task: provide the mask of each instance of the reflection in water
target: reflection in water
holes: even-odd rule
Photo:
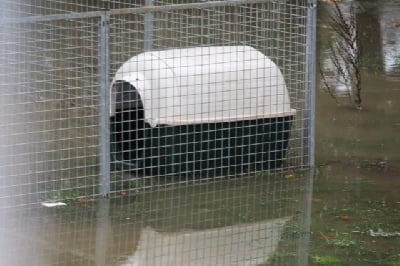
[[[286,254],[285,264],[293,265],[297,261],[306,261],[310,210],[310,173],[274,173],[162,190],[136,193],[107,200],[90,201],[86,199],[66,201],[67,206],[47,208],[38,204],[44,199],[63,199],[76,197],[73,188],[88,189],[82,195],[95,195],[97,180],[97,161],[98,113],[97,78],[98,19],[87,18],[82,20],[70,19],[27,24],[9,25],[10,32],[3,36],[9,37],[16,32],[24,33],[15,40],[6,40],[14,47],[6,47],[6,53],[0,53],[2,60],[11,64],[0,66],[9,71],[5,84],[10,85],[0,94],[8,96],[0,101],[19,116],[9,115],[2,108],[0,114],[5,116],[5,125],[13,125],[1,132],[1,162],[0,264],[10,265],[119,265],[127,262],[137,254],[142,264],[151,264],[155,251],[159,262],[164,254],[180,256],[180,247],[188,248],[189,255],[181,256],[195,260],[209,256],[222,261],[222,265],[243,264],[243,259],[254,265],[273,258],[274,251]],[[295,46],[291,43],[305,43],[305,26],[291,27],[287,33],[281,27],[288,20],[294,6],[274,1],[259,5],[269,12],[272,19],[266,20],[260,7],[223,7],[207,10],[181,11],[186,16],[176,16],[174,22],[165,11],[158,14],[159,29],[167,28],[165,21],[178,26],[185,19],[189,25],[181,35],[190,35],[187,39],[181,38],[180,31],[160,30],[157,47],[161,48],[175,45],[216,44],[216,36],[223,34],[221,44],[241,43],[248,44],[253,42],[260,29],[274,29],[273,34],[264,36],[255,43],[283,65],[289,77],[301,76],[305,46]],[[117,39],[111,58],[114,66],[126,60],[115,56],[131,56],[133,51],[141,48],[141,28],[132,23],[129,14],[110,21],[122,27],[127,39],[121,40],[121,31],[110,32],[110,40]],[[303,86],[300,77],[289,79],[292,94],[301,97]],[[20,14],[51,12],[50,8],[45,10],[21,3],[26,9]],[[289,21],[301,20],[305,9],[299,8]],[[17,92],[19,97],[15,105],[8,97]],[[300,64],[287,66],[290,58],[296,58]],[[10,141],[2,137],[22,133]],[[17,205],[24,205],[28,209],[12,209]],[[83,5],[70,5],[73,11]],[[156,236],[155,242],[149,241],[148,236]],[[236,13],[242,14],[243,21],[239,21]],[[6,197],[14,197],[15,202],[7,201]],[[298,108],[302,110],[302,101],[298,101]],[[56,10],[61,2],[53,3]],[[208,24],[204,24],[205,18],[210,19]],[[216,20],[222,27],[215,27]],[[130,181],[128,173],[123,177]]]
[[[133,256],[129,257],[123,265],[170,265],[179,266],[194,265],[258,265],[264,263],[268,257],[272,255],[281,238],[283,228],[290,218],[282,218],[248,224],[242,224],[233,226],[197,231],[187,231],[176,233],[160,233],[151,228],[143,228],[140,233],[140,238],[135,252]],[[169,246],[163,246],[163,243]]]
[[[267,174],[201,184],[180,186],[173,189],[143,192],[120,196],[110,200],[82,201],[69,201],[66,206],[51,208],[40,206],[26,210],[18,210],[9,222],[15,229],[0,230],[0,239],[9,239],[14,248],[10,254],[30,252],[27,260],[19,261],[14,265],[165,265],[258,265],[272,258],[276,252],[284,252],[291,255],[292,265],[307,255],[305,247],[307,242],[308,220],[309,211],[303,206],[309,206],[309,173],[305,171],[282,174]]]
[[[382,48],[381,43],[383,28],[381,32],[380,21],[380,16],[376,13],[376,9],[371,7],[365,7],[360,4],[357,15],[357,22],[359,29],[359,39],[362,46],[362,61],[361,63],[363,68],[372,71],[382,71]]]
[[[325,80],[329,86],[329,92],[333,94],[335,96],[344,97],[351,96],[352,91],[350,82],[336,71],[336,68],[331,59],[332,58],[326,58],[323,62],[324,74]]]
[[[381,33],[382,31],[381,39],[384,61],[384,70],[387,75],[400,77],[400,16],[399,18],[400,10],[400,4],[390,3],[384,5],[379,5],[379,14]]]
[[[325,66],[326,69],[328,67],[331,73],[330,75],[325,74],[326,70],[321,71],[322,79],[327,90],[333,95],[346,95],[350,96],[358,107],[361,107],[361,103],[362,101],[359,93],[361,88],[360,67],[359,65],[361,53],[360,45],[359,41],[360,41],[358,26],[359,23],[357,14],[353,5],[343,7],[335,3],[330,9],[330,20],[329,22],[334,33],[334,38],[330,44],[329,57]]]
[[[389,76],[400,77],[400,21],[398,15],[400,12],[400,4],[393,2],[382,4],[378,2],[368,2],[367,4],[363,3],[358,3],[358,7],[356,12],[357,24],[359,28],[360,35],[359,35],[362,46],[362,60],[361,64],[363,69],[368,72],[384,71],[385,74]],[[337,96],[349,96],[350,91],[350,85],[345,81],[343,77],[339,76],[332,61],[329,56],[331,51],[326,47],[322,52],[322,67],[326,74],[329,82],[334,85],[334,89],[333,93]],[[320,11],[324,14],[334,7],[331,5],[323,5]],[[345,13],[349,11],[349,3],[345,3],[341,6]],[[322,32],[321,36],[326,39],[332,37]],[[322,24],[328,23],[324,20],[329,17],[322,15]]]

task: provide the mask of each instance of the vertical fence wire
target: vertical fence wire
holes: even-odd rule
[[[6,167],[19,188],[26,187],[26,192],[17,193],[21,198],[20,204],[30,204],[51,199],[71,198],[96,193],[98,171],[96,170],[98,151],[95,139],[98,134],[97,107],[99,103],[97,91],[98,64],[97,45],[97,26],[96,19],[61,19],[52,21],[39,21],[5,24],[4,29],[9,35],[16,34],[14,40],[10,42],[7,35],[4,39],[5,55],[8,63],[2,66],[6,69],[6,83],[2,83],[2,94],[12,100],[4,104],[5,111],[14,119],[5,122],[4,126],[10,128],[8,139],[12,145],[10,153],[5,155],[10,159],[15,158],[19,163],[13,162]]]
[[[311,178],[310,168],[313,164],[313,88],[315,25],[315,1],[271,1],[267,0],[235,1],[165,1],[149,0],[130,3],[123,1],[97,1],[84,4],[72,4],[67,1],[32,1],[16,1],[2,12],[0,36],[0,96],[1,112],[0,211],[8,218],[0,221],[0,236],[13,239],[11,247],[0,241],[0,248],[11,252],[10,265],[31,262],[41,265],[214,265],[306,264],[303,233],[309,230],[310,200]],[[29,211],[17,211],[9,216],[9,210],[19,207]],[[37,252],[31,252],[29,246],[35,246]]]

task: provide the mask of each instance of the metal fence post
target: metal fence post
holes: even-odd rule
[[[315,0],[308,0],[307,23],[307,32],[306,55],[306,66],[307,66],[305,79],[306,83],[305,100],[306,105],[305,108],[305,116],[304,139],[304,157],[303,166],[314,167],[314,139],[315,135],[314,131],[315,125],[315,77],[316,33],[316,5],[317,5]]]
[[[147,12],[146,14],[145,12],[144,31],[144,51],[148,51],[152,50],[153,42],[153,16],[152,12]],[[153,6],[153,0],[146,0],[146,6],[149,7]]]
[[[109,88],[109,50],[108,44],[109,22],[109,13],[106,11],[100,15],[99,36],[99,131],[100,129],[99,135],[100,169],[100,194],[105,197],[108,197],[110,190],[110,139],[109,116],[110,95]]]
[[[302,223],[303,227],[303,233],[298,242],[298,265],[308,265],[309,249],[311,218],[311,205],[313,185],[313,179],[315,159],[314,151],[315,139],[315,80],[316,40],[316,8],[317,4],[316,0],[308,0],[307,18],[306,63],[307,68],[305,74],[306,87],[305,94],[305,122],[303,142],[304,148],[303,159],[303,165],[306,169],[305,174],[306,181],[304,185],[304,198],[302,206],[303,212],[304,210]]]

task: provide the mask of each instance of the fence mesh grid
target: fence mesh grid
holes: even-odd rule
[[[303,116],[306,82],[304,74],[307,68],[305,61],[306,43],[306,22],[307,6],[298,6],[269,1],[264,3],[236,5],[226,5],[195,8],[191,7],[153,12],[150,17],[145,13],[112,16],[110,23],[110,42],[114,44],[110,48],[111,73],[119,72],[118,79],[133,79],[136,71],[140,68],[147,73],[145,82],[157,87],[157,91],[139,95],[140,109],[133,111],[128,108],[122,112],[117,111],[119,103],[110,103],[120,135],[116,134],[113,140],[121,144],[112,151],[113,157],[126,163],[119,164],[120,168],[140,170],[135,173],[142,180],[141,170],[149,172],[152,177],[152,172],[181,173],[186,179],[198,172],[204,178],[239,174],[238,171],[220,171],[224,166],[234,168],[238,165],[244,173],[254,172],[257,159],[251,158],[255,154],[267,153],[269,149],[276,153],[286,145],[285,139],[273,139],[273,133],[284,135],[290,131],[292,145],[284,165],[280,165],[280,158],[266,155],[261,159],[282,168],[297,167],[302,164],[303,148]],[[297,110],[296,127],[286,128],[285,120],[276,120],[276,129],[271,121],[259,120],[261,112],[265,118],[270,117],[271,107],[288,104],[280,101],[284,93],[290,93],[290,105]],[[276,63],[285,78],[287,91],[278,91],[280,84],[276,84],[275,92],[257,90],[257,86],[272,87],[281,73],[275,73],[274,66],[270,66],[253,51],[244,50],[252,46]],[[172,112],[185,112],[193,121],[202,120],[205,112],[209,117],[223,115],[227,119],[218,123],[205,123],[201,126],[194,122],[183,125]],[[116,94],[129,89],[128,81],[119,85],[111,92],[113,101],[130,101]],[[164,119],[164,125],[150,125],[150,119]],[[225,134],[225,138],[217,140],[205,134]],[[259,96],[265,102],[257,106],[251,106]],[[135,177],[130,173],[120,173],[115,177],[125,179],[124,175]],[[160,117],[147,118],[144,116],[158,112]],[[201,137],[191,133],[193,126],[195,132],[206,132]],[[146,49],[162,51],[152,56]],[[253,70],[244,70],[243,65],[252,65]],[[265,141],[251,139],[253,133]],[[206,170],[210,168],[217,171],[209,175]],[[165,164],[174,169],[159,169]],[[216,46],[226,47],[224,49],[207,49]],[[149,107],[143,107],[142,101],[148,101]],[[171,98],[177,98],[175,102],[165,103]],[[132,90],[141,90],[130,83]],[[168,125],[168,116],[174,121]],[[203,105],[201,109],[195,108],[197,104]],[[237,121],[246,120],[246,125]],[[260,130],[269,135],[260,135]],[[154,153],[150,152],[152,148],[158,150]],[[162,76],[172,72],[170,77]],[[264,74],[256,73],[256,68]],[[203,164],[197,167],[194,162]],[[149,97],[155,97],[151,103]],[[229,149],[230,145],[238,149]],[[225,72],[222,78],[220,71]],[[216,105],[224,106],[217,109]],[[180,85],[185,82],[189,85]]]
[[[314,1],[177,1],[78,1],[20,1],[1,1],[0,38],[0,147],[0,240],[0,254],[7,265],[232,265],[305,264],[312,166],[311,115],[310,91],[313,86],[310,76],[313,45]]]

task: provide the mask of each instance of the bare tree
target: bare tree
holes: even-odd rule
[[[346,17],[345,15],[337,2],[333,2],[334,8],[332,15],[330,17],[330,24],[337,36],[331,45],[331,49],[330,58],[338,75],[339,80],[348,88],[349,96],[356,106],[357,109],[361,110],[362,106],[361,91],[362,90],[361,83],[360,61],[361,57],[361,45],[359,41],[359,33],[356,20],[355,10],[353,4],[350,8],[349,13]],[[334,96],[332,88],[321,67],[320,70],[323,84],[331,95]]]

